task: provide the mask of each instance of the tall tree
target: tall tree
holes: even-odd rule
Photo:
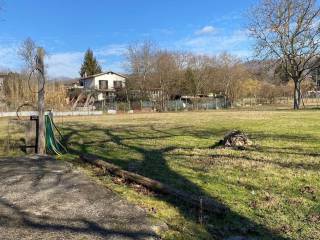
[[[35,66],[36,52],[37,46],[33,39],[32,40],[29,36],[28,38],[24,40],[19,49],[18,52],[19,55],[24,62],[28,71],[32,70]]]
[[[294,109],[299,109],[301,101],[301,82],[308,77],[313,70],[319,67],[319,62],[317,59],[319,55],[320,27],[320,9],[317,4],[316,0],[262,0],[259,4],[253,8],[249,15],[250,20],[249,29],[251,36],[256,39],[255,49],[258,56],[271,60],[277,60],[283,67],[284,72],[294,84]]]
[[[185,83],[189,91],[188,90],[188,94],[192,94],[194,97],[197,93],[197,89],[196,86],[195,75],[193,71],[190,67],[188,67],[185,72]]]
[[[224,93],[224,94],[232,104],[232,103],[240,98],[242,94],[245,81],[249,78],[249,74],[247,70],[243,65],[240,59],[235,56],[229,54],[225,52],[221,54],[216,58],[218,63],[216,77],[219,82],[220,88]]]
[[[97,74],[102,72],[101,66],[100,65],[94,56],[93,51],[90,49],[88,49],[85,54],[83,63],[82,64],[80,71],[80,76],[83,77],[92,75]]]
[[[150,86],[152,85],[151,80],[151,75],[154,70],[155,60],[155,56],[157,52],[156,46],[153,42],[149,41],[145,41],[143,42],[130,45],[127,50],[127,55],[126,55],[128,63],[129,70],[140,91],[141,96],[142,98],[146,96],[149,89],[150,91]]]
[[[156,54],[155,59],[154,74],[154,78],[156,81],[156,86],[158,86],[161,91],[160,92],[160,110],[163,111],[167,111],[168,103],[170,97],[176,93],[176,80],[177,76],[178,68],[175,57],[171,52],[167,51],[160,51]]]
[[[203,55],[199,55],[189,54],[188,59],[187,57],[186,78],[186,83],[189,90],[191,94],[195,96],[198,94],[202,94],[207,93],[208,87],[209,74],[211,69],[212,69],[212,64],[213,62],[211,58],[207,56]]]

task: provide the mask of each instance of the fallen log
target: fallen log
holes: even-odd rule
[[[114,175],[122,178],[130,182],[134,182],[139,184],[155,192],[160,193],[166,195],[170,195],[180,199],[186,203],[198,208],[201,208],[202,210],[217,214],[224,214],[227,209],[224,205],[219,202],[214,200],[207,197],[196,196],[177,189],[171,187],[156,180],[151,179],[132,172],[126,171],[115,165],[99,159],[96,155],[83,154],[79,157],[84,161],[94,165]]]

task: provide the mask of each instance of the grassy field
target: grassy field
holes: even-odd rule
[[[229,210],[225,216],[217,216],[204,213],[185,205],[179,200],[155,194],[133,184],[125,184],[119,179],[108,176],[97,175],[97,171],[89,166],[78,163],[76,155],[71,153],[60,158],[64,160],[73,161],[96,180],[117,192],[124,197],[146,209],[152,216],[166,222],[170,229],[163,234],[164,239],[227,239],[231,236],[258,236],[258,239],[320,239],[320,124],[320,111],[214,111],[210,112],[165,113],[104,116],[96,117],[60,118],[55,119],[61,129],[70,150],[96,154],[106,161],[119,165],[123,168],[163,182],[179,189],[223,203]],[[244,150],[216,149],[211,147],[231,129],[239,129],[247,132],[254,142],[254,147]],[[0,123],[0,144],[5,143],[6,120],[2,119]],[[0,155],[13,154],[2,151]]]

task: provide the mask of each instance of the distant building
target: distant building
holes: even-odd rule
[[[90,90],[90,89],[98,91],[98,101],[104,100],[115,95],[116,90],[124,88],[126,83],[126,77],[123,75],[110,71],[106,72],[84,77],[80,79],[79,80],[79,86],[77,86],[86,90]]]

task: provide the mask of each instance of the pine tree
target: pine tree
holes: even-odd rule
[[[80,76],[83,77],[92,75],[97,74],[102,72],[101,66],[100,65],[96,59],[93,54],[93,51],[90,49],[88,49],[85,54],[83,63],[82,64],[80,71]]]

